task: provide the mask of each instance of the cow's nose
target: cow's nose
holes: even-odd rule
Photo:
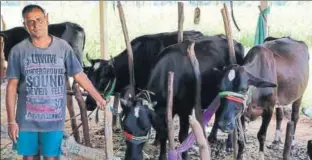
[[[228,122],[226,126],[226,130],[229,131],[233,130],[234,126],[232,122]]]

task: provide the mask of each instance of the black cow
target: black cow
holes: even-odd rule
[[[166,32],[164,33],[146,35],[140,36],[131,41],[131,45],[133,52],[133,58],[134,70],[135,76],[136,88],[144,88],[146,85],[150,71],[158,56],[161,50],[162,50],[166,47],[177,43],[177,32]],[[116,84],[113,92],[120,92],[130,83],[129,78],[128,59],[127,50],[125,49],[124,51],[109,61],[100,59],[92,60],[87,57],[91,64],[87,72],[89,78],[93,84],[100,92],[104,92],[105,88],[109,88],[113,86],[112,83],[114,78],[116,78]],[[183,34],[184,39],[196,39],[201,37],[204,35],[200,32],[196,31],[184,31]],[[87,110],[91,111],[96,108],[96,104],[94,100],[91,96],[87,96],[86,103]]]
[[[284,106],[292,103],[292,112],[291,119],[294,123],[296,129],[296,124],[299,118],[299,110],[303,94],[308,84],[309,72],[309,54],[307,45],[301,41],[297,41],[288,37],[286,38],[273,38],[271,37],[265,40],[264,44],[253,47],[247,54],[244,60],[244,64],[241,66],[238,65],[230,66],[224,71],[225,75],[221,81],[220,92],[227,91],[225,97],[222,98],[220,107],[223,108],[218,124],[219,128],[226,131],[230,131],[234,128],[229,126],[235,125],[234,115],[239,112],[244,113],[245,118],[246,117],[252,120],[256,119],[258,116],[262,116],[262,124],[257,136],[260,144],[259,150],[260,152],[259,158],[264,160],[264,144],[266,137],[266,132],[272,116],[274,106]],[[283,118],[283,113],[281,107],[276,107],[276,115],[277,121],[275,139],[273,144],[277,144],[281,142],[280,132],[281,122]],[[242,153],[245,147],[243,141],[238,141],[239,145],[239,150],[238,159],[242,159]],[[247,110],[244,112],[244,104],[242,102],[243,99],[247,105]]]
[[[174,72],[173,93],[173,114],[179,114],[180,125],[179,140],[182,143],[188,135],[189,125],[189,115],[191,114],[195,101],[194,97],[196,80],[193,68],[187,55],[187,49],[190,43],[191,42],[187,40],[175,45],[170,46],[163,50],[152,71],[148,80],[148,83],[145,89],[154,93],[151,97],[151,101],[156,101],[157,105],[154,107],[155,113],[151,110],[141,109],[137,106],[138,113],[145,112],[146,115],[153,115],[140,121],[143,121],[148,124],[151,123],[156,130],[157,134],[156,136],[161,144],[161,149],[159,159],[166,159],[166,145],[167,135],[166,112],[168,72],[170,71]],[[201,96],[201,104],[203,108],[206,108],[218,94],[218,85],[222,77],[214,68],[222,68],[230,63],[229,60],[228,43],[226,37],[223,35],[217,35],[215,36],[206,36],[195,41],[195,54],[198,60],[201,74],[202,89]],[[139,136],[131,131],[138,129],[139,118],[133,118],[131,119],[125,119],[122,121],[130,121],[123,123],[123,128],[135,136]],[[243,46],[235,41],[235,52],[237,63],[242,64],[244,55],[244,50]],[[125,94],[121,101],[123,105],[121,107],[131,106],[134,102]],[[137,143],[132,143],[130,148],[139,148]],[[131,115],[135,113],[124,109],[126,115]],[[141,129],[147,134],[149,128]],[[187,153],[183,153],[183,157],[187,158]],[[128,159],[136,159],[132,157],[125,157]],[[141,153],[141,151],[136,151],[136,153]],[[125,129],[131,129],[130,131]]]
[[[68,43],[72,48],[81,64],[82,64],[83,53],[85,42],[85,33],[83,28],[79,25],[75,23],[67,22],[63,22],[65,23],[51,24],[48,27],[49,34],[50,34],[63,39],[68,42]],[[4,46],[5,59],[7,62],[9,55],[10,51],[13,46],[30,36],[29,35],[27,31],[26,31],[24,27],[15,27],[13,28],[8,30],[2,31],[0,31],[0,36],[4,36],[5,48]]]

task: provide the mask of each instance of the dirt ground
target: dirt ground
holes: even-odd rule
[[[307,117],[302,115],[299,120],[296,131],[295,140],[295,147],[293,151],[293,160],[308,160],[306,152],[307,141],[312,139],[312,120]],[[251,122],[247,126],[247,148],[245,156],[247,160],[258,159],[258,148],[259,144],[256,136],[261,124],[261,117],[255,121]],[[97,125],[95,122],[95,112],[90,116],[89,121],[90,135],[92,147],[102,149],[104,153],[104,144],[103,127],[104,125],[103,120],[103,116],[104,112],[100,111],[100,121]],[[271,145],[273,140],[275,132],[275,116],[273,116],[268,130],[267,135],[265,146],[265,160],[281,160],[283,152],[284,144],[281,145],[279,149],[275,150],[267,148]],[[212,160],[228,160],[233,159],[232,154],[225,152],[225,148],[224,141],[226,138],[226,134],[218,132],[218,143],[214,144],[210,144],[212,149]],[[125,152],[125,145],[122,132],[118,125],[114,130],[114,134],[113,138],[114,144],[114,155],[123,159]],[[155,132],[153,131],[149,140],[145,145],[144,150],[144,159],[158,159],[159,151],[159,147],[152,145],[155,136]],[[2,85],[1,90],[1,125],[5,124],[7,120],[6,116],[5,101],[5,87],[6,86]],[[189,152],[190,159],[192,160],[199,159],[199,154],[197,145],[193,145]],[[5,139],[1,139],[1,150],[12,147],[10,141]],[[286,127],[288,119],[284,118],[282,125],[282,140],[284,143],[285,137]],[[176,136],[175,140],[177,141],[178,127],[178,118],[175,118],[175,132]],[[71,133],[70,120],[66,124],[66,131],[70,134]],[[74,106],[76,114],[79,113],[79,108],[74,98]],[[83,135],[81,127],[79,131],[81,140]],[[208,124],[208,128],[211,128],[213,120]],[[80,116],[78,116],[78,124],[80,124]],[[81,158],[72,158],[75,159],[83,159]],[[3,157],[2,153],[1,151],[1,157]]]

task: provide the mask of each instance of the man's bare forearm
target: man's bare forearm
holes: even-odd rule
[[[74,74],[74,78],[82,88],[84,88],[91,96],[92,97],[97,101],[98,101],[102,98],[98,91],[95,89],[91,82],[88,78],[84,72],[81,72],[79,73],[75,75]]]
[[[9,123],[11,122],[15,122],[15,112],[16,98],[17,92],[18,80],[14,79],[9,79],[7,86],[6,93],[6,105],[7,115],[7,119]]]

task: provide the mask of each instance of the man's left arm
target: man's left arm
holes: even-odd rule
[[[76,74],[73,77],[78,84],[88,92],[91,96],[92,97],[94,98],[97,103],[97,104],[100,108],[101,109],[103,110],[105,106],[106,102],[102,97],[100,94],[95,88],[84,72],[80,72]]]
[[[102,108],[103,110],[106,103],[106,102],[100,94],[95,88],[91,82],[83,71],[83,69],[75,54],[74,53],[72,48],[68,45],[66,53],[65,63],[67,75],[74,78],[74,79],[80,86],[86,90],[97,103],[98,107]]]

